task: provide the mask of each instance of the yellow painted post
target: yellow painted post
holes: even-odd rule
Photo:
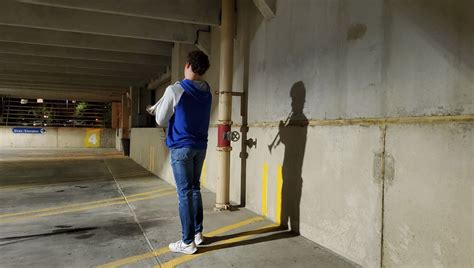
[[[262,207],[261,212],[264,217],[265,215],[266,217],[268,208],[267,207],[267,199],[268,181],[268,164],[266,163],[263,164],[262,177]]]
[[[282,192],[283,180],[282,169],[282,165],[278,165],[277,172],[276,191],[276,201],[275,220],[278,225],[282,224],[281,223],[281,219],[282,201]]]

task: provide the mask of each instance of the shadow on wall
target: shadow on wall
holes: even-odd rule
[[[289,222],[292,231],[299,233],[300,209],[301,194],[303,185],[302,170],[306,146],[307,134],[308,120],[303,111],[306,97],[306,91],[304,83],[300,81],[296,83],[291,87],[290,92],[292,110],[286,122],[280,121],[279,131],[280,137],[280,141],[285,146],[285,150],[282,171],[282,177],[283,181],[282,188],[281,221],[282,226],[287,227]]]

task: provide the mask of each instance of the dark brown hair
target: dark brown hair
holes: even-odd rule
[[[210,65],[208,57],[204,52],[200,51],[193,51],[188,54],[187,59],[187,63],[189,63],[193,72],[199,75],[202,75],[209,69]]]

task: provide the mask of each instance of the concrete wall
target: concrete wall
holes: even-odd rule
[[[12,132],[13,127],[0,127],[0,148],[89,148],[114,148],[116,143],[115,138],[115,129],[97,129],[75,128],[43,128],[47,131],[43,134],[16,134]],[[94,134],[98,135],[95,137],[100,139],[96,145],[91,143],[92,140],[88,141],[89,137]]]
[[[474,174],[473,160],[474,144],[474,123],[459,123],[455,124],[423,126],[392,126],[388,128],[388,136],[386,148],[390,159],[388,164],[393,168],[393,174],[389,175],[385,189],[384,262],[385,267],[472,267],[474,254],[473,237],[473,201],[474,186],[473,182]]]
[[[170,158],[168,149],[166,148],[165,139],[166,136],[163,128],[132,128],[130,136],[131,145],[130,146],[130,156],[133,160],[157,175],[171,184],[175,185],[174,179],[170,163]]]
[[[256,142],[256,147],[249,148],[241,141],[233,145],[231,172],[231,200],[237,204],[245,202],[246,207],[273,220],[286,222],[302,235],[357,264],[367,267],[431,266],[440,267],[467,267],[473,265],[473,140],[474,46],[473,17],[469,14],[474,8],[472,1],[425,0],[403,1],[364,0],[360,1],[334,0],[277,0],[276,18],[266,22],[251,1],[238,1],[237,31],[235,41],[234,90],[248,93],[243,99],[234,98],[233,105],[234,130],[242,130],[242,137]],[[133,129],[132,134],[132,158],[168,181],[173,182],[168,155],[159,129]],[[205,187],[214,192],[216,181],[216,127],[212,125],[209,134],[209,146],[203,178]],[[212,27],[211,69],[206,76],[214,90],[218,89],[219,29]],[[281,143],[270,152],[268,147],[279,132]],[[216,95],[213,107],[212,124],[216,124]],[[287,119],[288,126],[279,126],[279,122]],[[247,133],[241,123],[250,125]]]

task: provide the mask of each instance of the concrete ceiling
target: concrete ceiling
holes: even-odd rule
[[[130,86],[140,85],[160,75],[170,66],[173,43],[197,43],[198,31],[207,31],[210,26],[219,25],[220,0],[96,0],[92,1],[76,0],[0,0],[0,96],[12,96],[16,97],[97,100],[119,100],[121,93]]]

